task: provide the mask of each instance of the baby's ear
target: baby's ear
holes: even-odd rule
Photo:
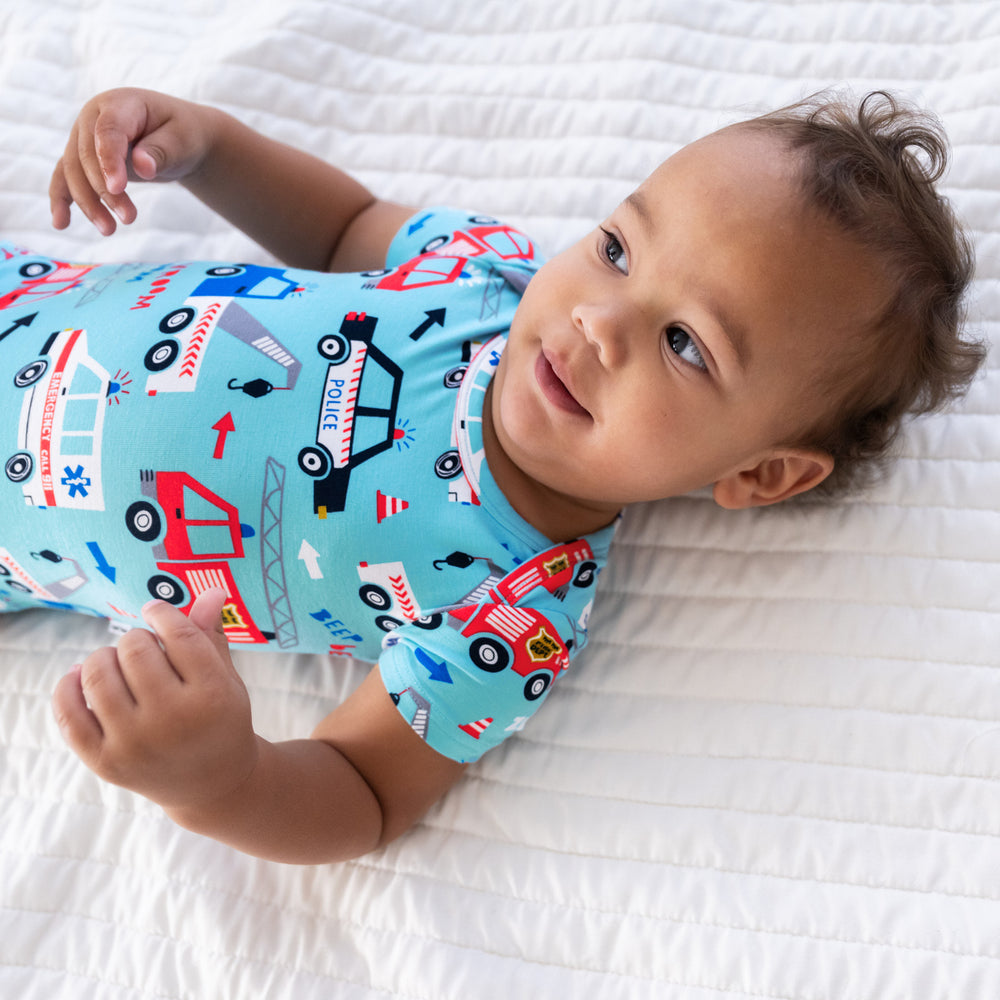
[[[793,448],[772,452],[751,467],[733,473],[716,482],[713,489],[713,497],[720,506],[729,509],[742,509],[773,504],[809,490],[821,483],[833,471],[834,463],[832,456],[820,450]]]

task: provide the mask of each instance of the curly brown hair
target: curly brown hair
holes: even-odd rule
[[[882,262],[892,286],[888,305],[859,336],[852,362],[820,388],[831,406],[798,443],[824,450],[835,459],[834,471],[818,489],[825,496],[838,495],[868,485],[883,468],[905,416],[938,410],[964,393],[985,358],[985,345],[963,335],[964,299],[974,271],[974,251],[947,201],[934,188],[947,168],[949,147],[942,125],[934,115],[910,107],[888,93],[876,90],[857,102],[824,92],[798,103],[744,122],[745,126],[778,134],[801,159],[801,184],[807,200],[832,218]]]

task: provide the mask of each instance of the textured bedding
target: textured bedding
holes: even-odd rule
[[[0,998],[437,998],[583,997],[688,1000],[993,1000],[1000,992],[1000,357],[996,349],[962,406],[907,427],[891,474],[865,496],[842,503],[727,514],[699,495],[630,510],[601,579],[589,646],[527,730],[484,758],[409,836],[354,864],[301,869],[259,862],[176,828],[149,802],[98,781],[62,746],[47,706],[50,689],[74,661],[109,640],[102,622],[43,610],[0,619]],[[663,158],[701,133],[832,84],[892,88],[938,112],[954,143],[954,162],[943,187],[974,234],[980,262],[969,313],[972,329],[1000,348],[1000,68],[1000,3],[592,1],[588,3],[246,0],[26,4],[0,0],[0,236],[74,261],[203,258],[275,262],[177,188],[156,185],[137,191],[140,222],[104,242],[82,221],[60,234],[48,228],[47,179],[80,103],[99,90],[127,82],[218,104],[267,132],[344,165],[384,196],[413,204],[454,203],[504,217],[556,252],[584,233]],[[274,739],[300,735],[362,679],[366,665],[322,656],[239,652],[236,661],[251,690],[258,731]]]

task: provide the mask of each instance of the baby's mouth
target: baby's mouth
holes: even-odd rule
[[[578,402],[569,389],[559,376],[544,352],[540,352],[535,365],[535,377],[547,399],[556,407],[568,413],[575,415],[590,416],[589,412]]]

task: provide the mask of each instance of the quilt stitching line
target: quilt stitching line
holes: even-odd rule
[[[636,861],[696,872],[711,871],[721,874],[743,876],[806,884],[874,890],[886,890],[923,896],[941,896],[947,898],[992,902],[1000,902],[1000,894],[943,891],[938,889],[894,884],[889,882],[869,882],[857,880],[841,880],[752,869],[659,859],[652,860],[634,856],[580,851],[562,843],[558,848],[549,847],[536,842],[527,842],[510,838],[495,842],[548,853],[554,855],[565,854],[577,857],[619,862],[624,861]],[[444,825],[432,817],[423,821],[428,828],[445,833],[456,833],[486,841],[491,838],[474,832]]]

